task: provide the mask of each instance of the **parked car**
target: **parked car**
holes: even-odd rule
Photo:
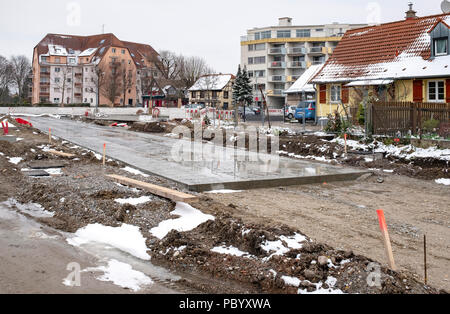
[[[285,111],[285,115],[286,119],[291,120],[294,118],[295,112],[297,107],[295,106],[290,106],[286,107]]]
[[[303,116],[305,116],[305,120],[315,120],[316,116],[316,101],[312,100],[310,101],[301,101],[297,106],[295,110],[295,113],[294,118],[298,120],[301,123],[303,123]]]
[[[246,117],[251,116],[252,116],[256,115],[254,111],[250,108],[249,107],[245,107],[245,115]],[[243,118],[244,114],[244,109],[243,107],[239,107],[238,109],[238,113],[241,118]]]
[[[261,108],[257,106],[251,106],[250,109],[253,110],[256,115],[262,114],[261,113]]]

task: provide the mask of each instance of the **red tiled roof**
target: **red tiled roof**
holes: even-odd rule
[[[381,79],[394,74],[398,76],[415,73],[411,68],[412,64],[405,63],[409,69],[395,68],[394,64],[398,65],[402,62],[406,62],[406,59],[415,60],[417,66],[428,68],[426,63],[424,67],[423,61],[434,63],[429,61],[431,53],[429,32],[440,22],[447,23],[450,19],[450,13],[399,21],[375,26],[371,26],[347,31],[329,59],[321,70],[311,81],[316,82],[321,82],[358,79]],[[448,72],[448,64],[443,64],[438,67],[434,64],[433,73],[441,69]],[[445,59],[440,59],[439,63],[447,63]],[[421,62],[417,63],[419,57]]]
[[[88,36],[60,35],[62,34],[47,34],[39,43],[36,47],[38,55],[47,54],[49,53],[49,49],[48,45],[56,45],[64,47],[64,48],[82,52],[89,48],[98,48],[94,55],[101,57],[100,53],[100,49],[103,48],[116,47],[129,49],[134,61],[138,67],[142,67],[142,59],[158,53],[149,45],[136,43],[119,40],[114,34],[103,34]]]

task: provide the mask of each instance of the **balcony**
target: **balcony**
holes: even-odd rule
[[[40,76],[46,76],[46,77],[50,76],[50,72],[45,71],[41,71],[40,74]]]
[[[312,65],[318,65],[323,64],[325,63],[325,59],[321,59],[323,60],[316,60],[312,61]]]
[[[83,75],[83,73],[75,73],[75,77],[82,77]]]
[[[273,75],[275,76],[270,76],[269,78],[269,82],[286,82],[286,76],[278,75]]]
[[[40,82],[39,85],[42,86],[50,86],[50,82]]]
[[[274,90],[269,90],[267,91],[267,95],[273,97],[284,97],[284,90],[280,89],[272,89]]]
[[[74,93],[74,97],[82,97],[82,93]]]
[[[268,54],[271,55],[285,55],[287,51],[286,48],[282,47],[278,47],[276,48],[272,48],[268,49]]]
[[[285,62],[277,61],[273,61],[275,62],[271,62],[268,64],[268,68],[273,69],[281,69],[286,68],[286,64]]]
[[[301,76],[302,75],[291,75],[293,76],[288,76],[287,78],[287,82],[292,83],[293,83],[298,80]]]
[[[306,68],[306,62],[304,61],[293,61],[288,63],[288,68]]]
[[[323,47],[321,46],[319,47],[313,47],[309,48],[309,53],[312,54],[323,54],[323,48],[327,49],[325,48],[327,47]]]
[[[40,92],[39,95],[41,97],[49,97],[50,96],[50,92]]]
[[[75,82],[74,85],[75,87],[80,88],[82,87],[82,83],[79,83]]]
[[[289,48],[287,51],[288,55],[302,55],[306,54],[306,48],[304,47],[292,47],[294,48]]]

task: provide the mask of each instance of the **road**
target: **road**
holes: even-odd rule
[[[113,259],[131,265],[134,269],[142,272],[152,279],[154,283],[143,287],[138,293],[167,294],[180,293],[178,289],[172,287],[177,277],[160,268],[152,266],[148,261],[142,262],[119,251],[97,244],[79,248],[69,245],[66,240],[66,234],[42,225],[31,218],[19,213],[4,203],[0,203],[0,294],[91,294],[115,294],[132,293],[130,289],[125,289],[110,282],[104,282],[97,279],[103,273],[89,271],[80,273],[80,287],[70,287],[63,284],[63,280],[72,272],[67,270],[67,265],[74,262],[79,264],[82,269],[107,265],[106,261]]]

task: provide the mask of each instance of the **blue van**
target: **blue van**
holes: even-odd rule
[[[305,116],[305,120],[315,120],[316,116],[316,101],[314,100],[311,100],[307,101],[301,101],[297,106],[294,117],[301,123],[303,123],[303,115],[306,114]]]

